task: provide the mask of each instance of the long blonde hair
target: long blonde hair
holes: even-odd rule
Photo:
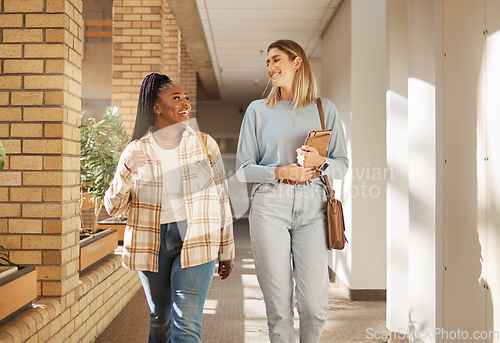
[[[297,57],[301,58],[302,62],[299,68],[296,72],[293,80],[292,103],[294,109],[302,108],[307,106],[315,101],[317,97],[317,91],[316,82],[308,59],[302,47],[297,43],[291,40],[277,40],[269,45],[267,50],[268,54],[272,48],[276,48],[286,54],[292,62]],[[280,88],[273,85],[271,90],[264,103],[268,104],[269,107],[274,108],[280,100],[281,92]]]

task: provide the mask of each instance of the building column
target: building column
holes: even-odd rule
[[[113,68],[112,91],[112,102],[114,106],[119,106],[122,120],[128,132],[132,132],[136,118],[138,97],[141,83],[145,76],[153,72],[165,73],[175,82],[179,82],[181,48],[180,43],[180,33],[166,0],[113,0]]]
[[[408,170],[408,58],[407,1],[386,0],[387,10],[387,78],[388,82],[386,95],[387,107],[387,166],[390,171],[391,178],[387,180],[387,293],[386,308],[387,328],[399,336],[406,332],[408,325],[408,241],[409,209]]]
[[[385,298],[386,280],[386,180],[390,175],[386,168],[386,105],[385,101],[386,85],[386,37],[385,0],[352,0],[351,11],[351,118],[350,136],[352,157],[350,166],[352,178],[351,194],[352,204],[352,242],[351,246],[352,266],[350,287],[352,299],[379,300]],[[372,292],[365,290],[377,290]]]
[[[13,262],[24,265],[36,265],[38,276],[38,295],[58,298],[63,309],[75,302],[78,283],[79,228],[78,207],[80,175],[79,157],[80,149],[80,116],[82,29],[82,0],[34,0],[26,1],[4,0],[0,9],[0,139],[5,146],[7,154],[5,170],[0,173],[0,241],[10,251],[9,255]]]
[[[349,243],[343,251],[333,251],[333,256],[330,266],[340,281],[340,290],[348,297],[354,300],[384,300],[386,295],[386,183],[391,174],[386,167],[386,106],[385,97],[387,88],[386,71],[386,0],[345,0],[341,4],[322,38],[322,96],[330,99],[336,104],[345,126],[348,153],[350,164],[347,174],[341,182],[335,181],[336,193],[343,203],[346,226],[346,233]]]
[[[409,240],[408,257],[409,267],[408,310],[410,334],[421,335],[428,330],[432,332],[437,328],[443,327],[443,194],[443,108],[442,23],[442,0],[408,0],[408,129],[409,154],[408,175],[409,185]],[[438,336],[434,338],[422,337],[422,342],[440,342],[442,338]]]
[[[161,29],[161,63],[160,72],[170,77],[174,82],[179,83],[180,79],[181,59],[181,33],[177,25],[177,23],[169,6],[167,0],[161,0]]]

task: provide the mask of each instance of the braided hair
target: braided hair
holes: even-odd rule
[[[168,76],[157,73],[151,73],[144,78],[140,89],[136,119],[134,129],[131,138],[132,141],[142,138],[150,129],[156,125],[154,111],[154,106],[158,98],[158,93],[164,89],[165,87],[173,82]]]

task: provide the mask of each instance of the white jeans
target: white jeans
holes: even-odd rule
[[[272,343],[290,343],[295,341],[293,322],[293,287],[295,282],[296,305],[300,320],[299,335],[301,343],[318,343],[327,317],[329,281],[328,276],[328,257],[326,223],[326,194],[322,185],[316,184],[304,185],[272,184],[268,183],[260,186],[255,192],[249,218],[251,238],[258,280],[263,293],[266,307],[270,339]]]

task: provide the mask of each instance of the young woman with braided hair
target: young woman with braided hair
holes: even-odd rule
[[[324,185],[318,175],[325,174],[331,179],[343,179],[348,167],[345,139],[341,119],[334,104],[329,99],[320,99],[324,112],[325,129],[331,129],[332,133],[326,157],[320,155],[315,148],[302,145],[309,131],[322,129],[317,102],[315,80],[305,52],[297,42],[280,39],[269,46],[267,52],[267,73],[272,83],[272,90],[266,99],[256,100],[249,105],[242,123],[237,153],[237,176],[240,181],[254,183],[252,204],[249,216],[250,232],[258,281],[263,292],[267,315],[271,343],[287,343],[296,342],[293,324],[294,282],[299,318],[299,337],[301,343],[318,343],[327,317],[329,284],[328,275],[328,252],[326,228],[326,214],[327,198]]]
[[[131,141],[123,151],[113,180],[105,196],[104,203],[108,213],[112,216],[128,212],[127,226],[124,233],[122,263],[125,268],[138,271],[147,299],[150,310],[150,325],[149,342],[201,342],[202,311],[217,259],[219,263],[218,273],[222,279],[226,279],[232,271],[234,252],[231,212],[223,163],[217,143],[208,135],[194,130],[187,124],[191,108],[188,97],[181,86],[174,83],[165,75],[153,73],[143,79],[139,96],[137,116]]]

